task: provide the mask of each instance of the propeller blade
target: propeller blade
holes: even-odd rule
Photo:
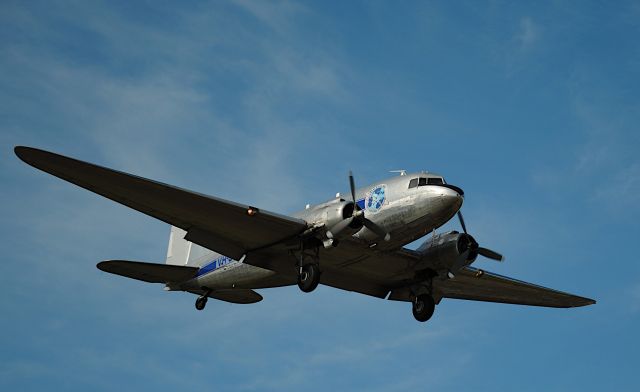
[[[384,238],[385,242],[390,240],[390,235],[381,227],[376,224],[370,220],[366,218],[364,218],[363,222],[365,227],[366,227],[375,233],[380,237]]]
[[[349,173],[350,189],[352,197],[352,201],[355,203],[356,203],[355,190],[355,183],[353,175],[351,171]],[[355,212],[355,209],[354,210]]]
[[[481,255],[490,259],[495,260],[500,262],[504,261],[504,257],[500,254],[487,248],[479,247],[477,251]]]
[[[346,227],[350,225],[354,218],[353,216],[339,222],[333,226],[330,230],[328,230],[326,234],[328,238],[332,239],[333,238],[346,228]]]
[[[467,234],[467,231],[465,223],[461,212],[459,210],[457,214],[461,225],[464,233]]]

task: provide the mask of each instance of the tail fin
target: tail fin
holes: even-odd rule
[[[183,265],[200,267],[213,257],[216,253],[206,248],[200,246],[184,239],[186,231],[172,225],[171,228],[167,253],[166,264],[175,265]]]

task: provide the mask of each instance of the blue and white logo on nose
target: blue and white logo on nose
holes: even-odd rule
[[[367,195],[366,201],[365,205],[368,212],[375,213],[379,211],[382,207],[384,203],[385,199],[386,185],[379,185],[372,189]]]

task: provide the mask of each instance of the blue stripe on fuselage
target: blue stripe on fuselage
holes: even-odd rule
[[[356,201],[356,205],[362,210],[364,210],[365,206],[365,199],[361,199]]]
[[[196,277],[202,276],[210,272],[212,272],[234,261],[234,260],[229,257],[225,256],[220,256],[207,264],[201,267],[198,271]]]

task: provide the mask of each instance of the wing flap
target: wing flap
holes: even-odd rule
[[[298,234],[306,229],[306,221],[258,209],[252,207],[255,214],[247,214],[249,206],[194,192],[49,152],[33,148],[20,146],[15,148],[16,155],[27,164],[86,189],[187,231],[187,235],[191,241],[234,258],[239,258],[246,252],[274,244]]]
[[[98,263],[97,266],[102,271],[126,277],[151,283],[177,283],[186,281],[196,276],[198,268],[194,267],[151,263],[134,261],[120,260],[110,260]]]

